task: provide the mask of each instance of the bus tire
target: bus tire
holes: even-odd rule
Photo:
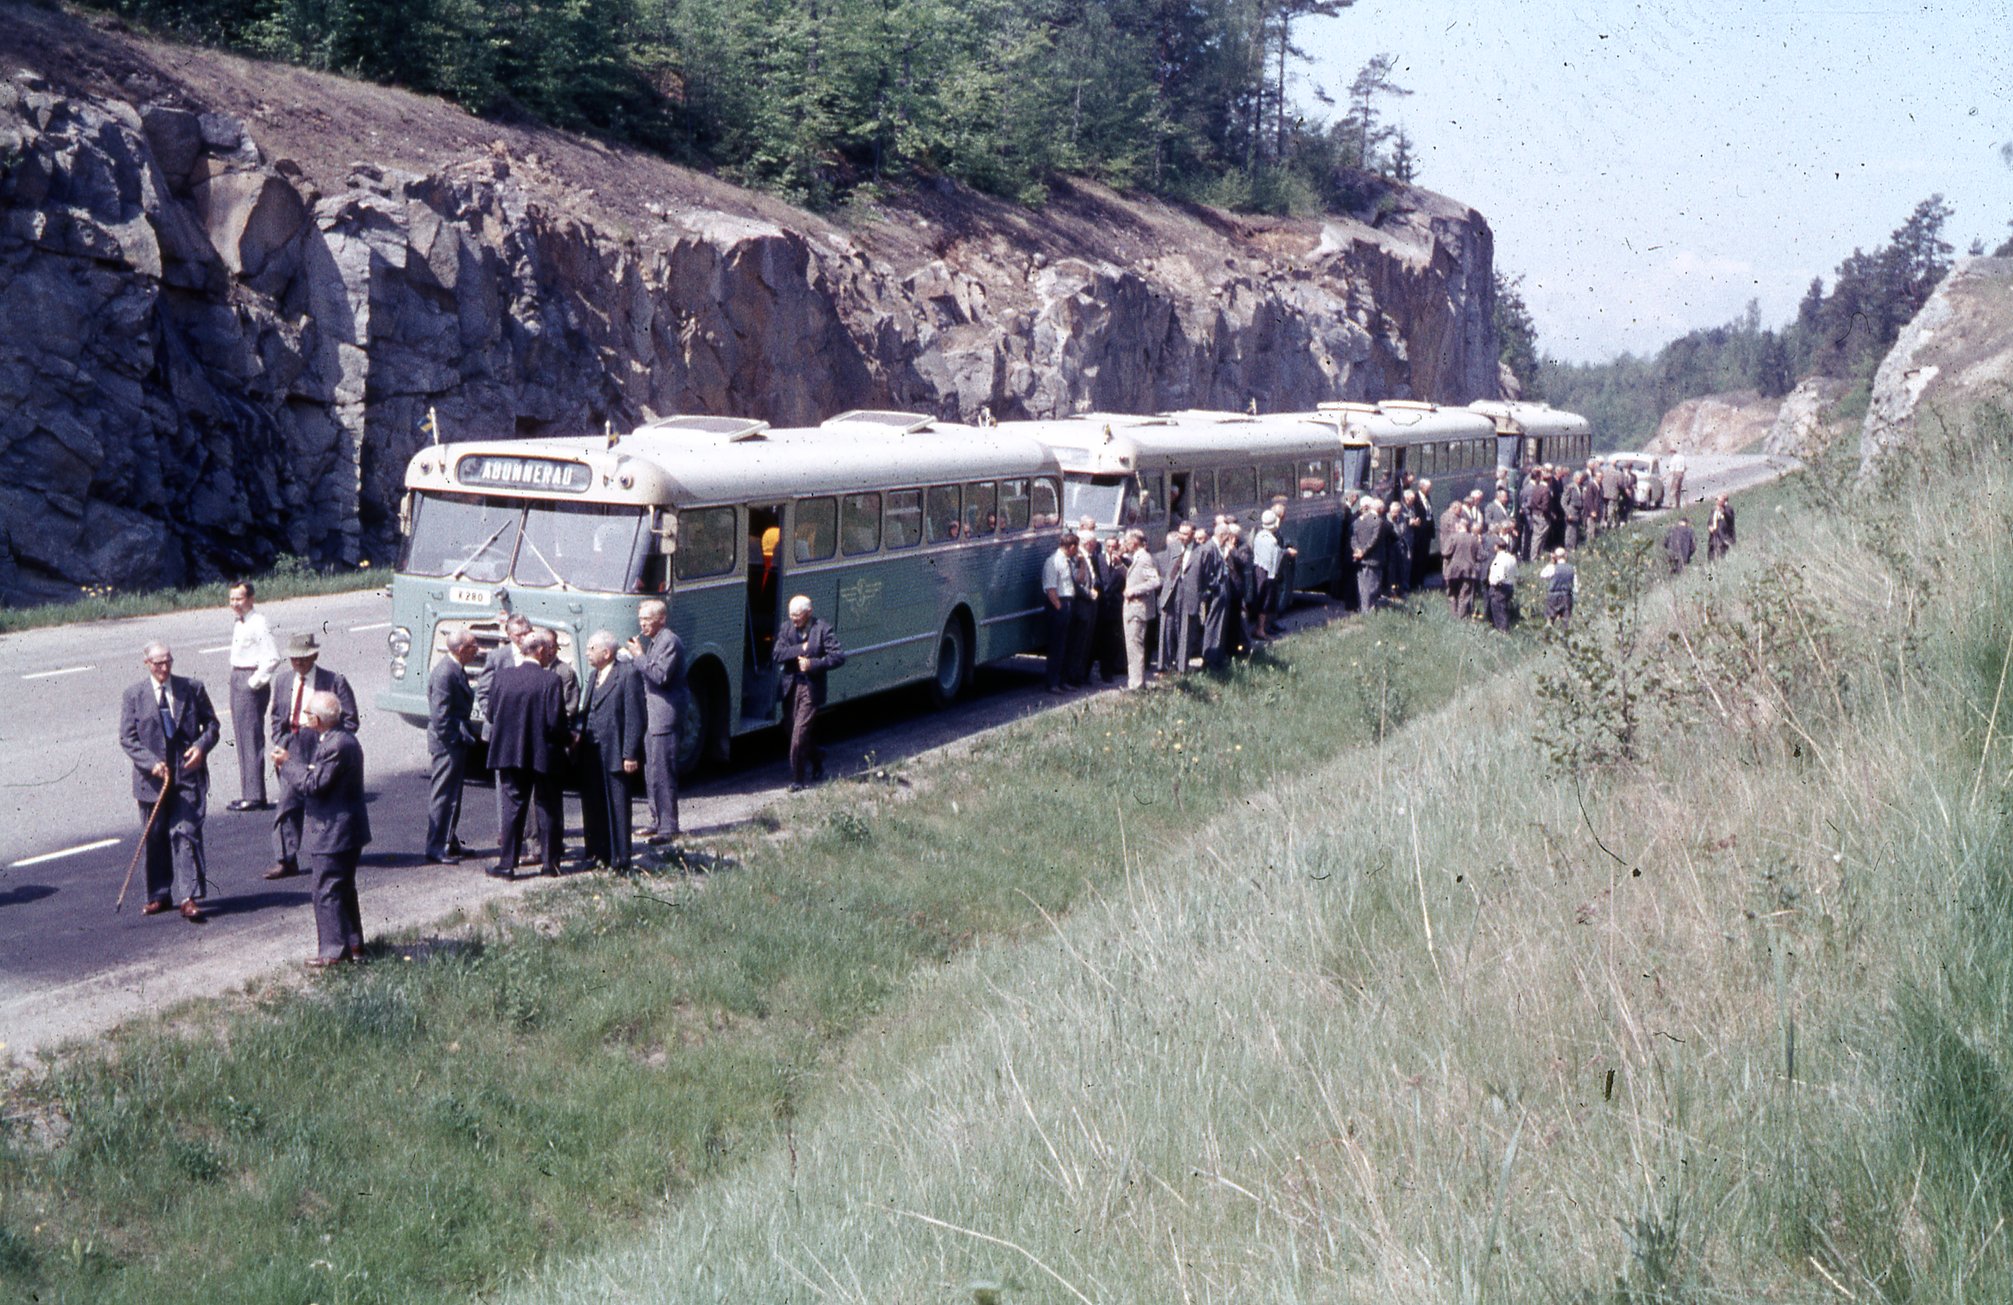
[[[725,714],[726,696],[717,671],[709,667],[696,673],[687,682],[685,704],[680,712],[677,757],[677,769],[680,779],[688,778],[708,760],[723,760],[726,720]]]
[[[934,707],[943,707],[957,700],[969,686],[972,668],[972,636],[966,613],[961,609],[950,616],[940,636],[932,678],[927,685],[928,698]]]

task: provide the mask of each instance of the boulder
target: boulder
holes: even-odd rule
[[[1685,400],[1665,414],[1654,437],[1645,446],[1645,451],[1725,454],[1751,450],[1768,436],[1781,409],[1783,400],[1763,397],[1757,391],[1749,390]]]
[[[2013,258],[1976,257],[1958,261],[1903,331],[1876,371],[1860,437],[1861,475],[1871,475],[1887,452],[1898,447],[1921,448],[1925,420],[1935,419],[1941,433],[1960,430],[1972,407],[1987,401],[2013,408]]]

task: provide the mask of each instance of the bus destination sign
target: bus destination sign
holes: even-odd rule
[[[584,463],[555,459],[519,456],[472,455],[462,458],[456,465],[456,479],[464,485],[486,488],[547,491],[578,494],[587,492],[592,486],[592,469]]]

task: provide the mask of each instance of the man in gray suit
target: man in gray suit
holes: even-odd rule
[[[430,796],[425,851],[427,861],[439,864],[457,864],[464,853],[457,832],[469,755],[480,741],[472,719],[475,693],[465,670],[479,652],[479,642],[466,630],[454,630],[445,639],[445,655],[429,672],[427,691],[429,709],[428,748],[430,759]]]
[[[642,677],[632,664],[617,659],[618,642],[612,633],[603,629],[590,636],[585,649],[590,672],[581,686],[582,707],[577,717],[576,774],[581,796],[585,854],[588,860],[622,871],[632,868],[633,851],[631,776],[641,772],[646,725],[646,710]]]
[[[317,692],[304,704],[303,713],[312,722],[313,740],[311,756],[276,747],[272,753],[276,769],[303,804],[304,818],[299,851],[314,873],[313,901],[318,940],[317,954],[305,963],[315,969],[364,960],[364,943],[355,878],[362,850],[372,840],[364,790],[364,759],[359,743],[344,722],[348,708],[334,692]]]
[[[307,705],[316,693],[333,693],[343,705],[342,728],[354,735],[360,722],[354,694],[345,677],[318,665],[319,645],[314,633],[299,633],[289,638],[287,654],[291,666],[276,677],[271,701],[270,736],[275,751],[284,751],[311,761],[316,734],[308,719]],[[299,875],[298,853],[303,817],[302,798],[290,790],[283,776],[279,783],[279,800],[275,814],[273,841],[276,861],[263,875],[269,881]]]
[[[143,823],[152,820],[146,836],[147,898],[143,914],[159,914],[178,902],[181,916],[195,924],[205,919],[196,899],[206,894],[203,839],[208,783],[207,756],[218,741],[221,726],[202,682],[172,674],[173,654],[164,643],[148,644],[142,659],[150,677],[126,689],[121,704],[120,741],[133,766],[132,789]]]
[[[679,719],[686,693],[686,670],[682,642],[667,626],[668,608],[662,600],[647,599],[638,606],[639,635],[626,644],[642,676],[646,710],[644,769],[650,812],[650,841],[667,842],[680,833],[677,799],[677,762]]]

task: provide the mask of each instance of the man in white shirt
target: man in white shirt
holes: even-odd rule
[[[1047,661],[1047,691],[1052,694],[1063,694],[1071,620],[1077,589],[1077,558],[1080,542],[1076,532],[1066,530],[1060,537],[1057,551],[1050,555],[1043,568],[1042,589],[1047,608],[1048,632]]]
[[[254,610],[254,584],[245,580],[229,589],[229,605],[235,616],[230,648],[230,703],[241,790],[240,798],[227,804],[228,811],[243,812],[270,809],[265,781],[266,751],[265,725],[273,677],[280,660],[277,647],[264,616]]]
[[[1496,552],[1487,572],[1488,591],[1487,604],[1490,621],[1497,630],[1507,632],[1512,624],[1514,592],[1517,575],[1517,561],[1513,536],[1506,532],[1497,536]]]

